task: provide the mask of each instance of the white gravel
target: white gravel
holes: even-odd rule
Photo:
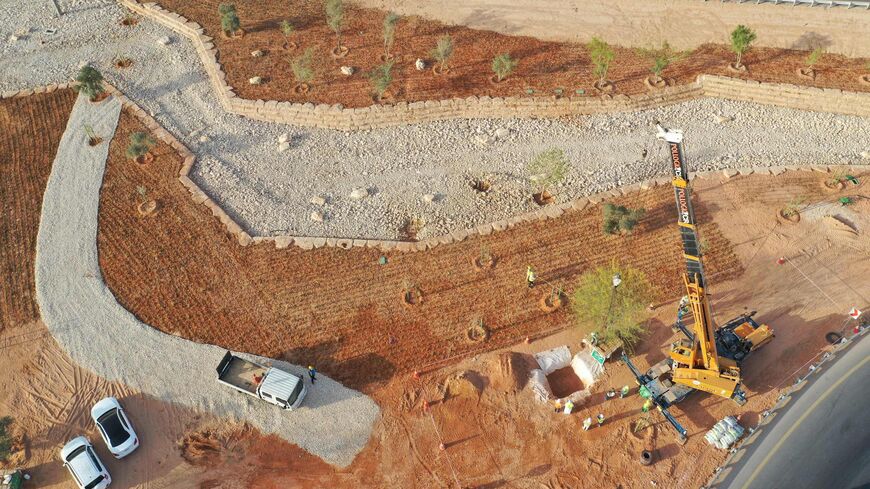
[[[117,125],[121,105],[114,97],[96,106],[82,96],[77,100],[61,141],[44,194],[36,251],[36,290],[42,318],[54,337],[76,362],[106,379],[119,381],[135,389],[163,400],[249,422],[267,434],[274,433],[334,465],[346,467],[369,441],[374,424],[380,416],[380,409],[371,399],[321,375],[298,410],[288,412],[219,384],[215,370],[225,351],[217,346],[200,344],[162,333],[139,321],[119,304],[104,283],[99,268],[96,242],[99,196],[109,144],[90,147],[81,126],[91,125],[97,134],[110,141]],[[303,367],[257,357],[247,356],[256,361],[273,364],[278,367],[307,377]]]
[[[557,190],[559,202],[667,173],[666,154],[654,138],[653,120],[686,131],[688,155],[693,171],[751,166],[848,164],[860,162],[860,152],[870,150],[870,119],[807,112],[728,101],[705,99],[634,114],[611,114],[564,120],[458,120],[350,133],[263,123],[224,113],[217,104],[199,59],[186,39],[144,18],[135,28],[117,25],[126,12],[120,6],[87,0],[62,3],[78,9],[57,20],[50,2],[19,2],[0,0],[0,35],[5,38],[21,26],[32,29],[21,41],[0,43],[0,91],[68,80],[82,61],[92,61],[108,78],[199,155],[191,177],[253,235],[297,235],[371,238],[396,238],[409,216],[420,216],[427,224],[419,236],[423,237],[496,220],[534,208],[523,165],[538,152],[553,147],[565,149],[573,168]],[[484,198],[469,187],[470,178],[490,176],[494,189]],[[135,64],[124,71],[111,67],[111,60],[120,54],[132,58]],[[369,188],[371,196],[358,200],[349,198],[354,188]],[[279,152],[279,137],[287,132],[291,148]],[[327,200],[323,207],[311,202],[317,195]],[[732,121],[719,123],[716,114],[734,117]],[[46,26],[58,28],[57,34],[44,34]],[[169,46],[157,41],[169,36]]]

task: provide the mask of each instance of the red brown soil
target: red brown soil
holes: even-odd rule
[[[0,171],[0,186],[4,210],[0,215],[0,274],[6,279],[0,290],[0,331],[37,320],[39,315],[34,293],[34,263],[36,240],[43,193],[60,139],[76,96],[72,90],[62,90],[49,94],[39,94],[24,98],[14,98],[0,100]]]
[[[583,386],[582,382],[570,366],[557,370],[548,375],[547,379],[554,396],[557,398],[563,398],[575,392],[582,390]]]
[[[302,364],[313,364],[323,372],[355,388],[366,390],[401,373],[424,369],[450,358],[500,348],[570,324],[566,307],[548,315],[537,309],[540,296],[551,291],[544,284],[530,291],[524,281],[525,267],[533,263],[542,280],[569,288],[588,269],[617,260],[640,269],[651,278],[662,299],[677,295],[681,287],[678,235],[675,231],[671,190],[663,188],[616,200],[631,207],[645,207],[649,212],[633,236],[621,237],[601,233],[601,210],[594,206],[581,212],[569,212],[560,220],[534,223],[423,253],[387,253],[388,264],[379,266],[380,251],[366,249],[277,250],[269,243],[241,248],[204,206],[194,204],[176,178],[182,160],[163,142],[154,147],[155,162],[141,167],[124,157],[124,144],[131,132],[145,129],[136,119],[124,112],[110,152],[100,206],[99,257],[105,280],[121,304],[146,323],[168,333]],[[698,206],[705,238],[710,245],[706,263],[712,276],[732,277],[742,272],[739,262],[703,205]],[[160,209],[153,217],[141,218],[135,209],[139,184],[148,188],[148,197],[159,201]],[[476,272],[470,261],[486,245],[499,261],[494,270]],[[481,345],[466,341],[466,328],[480,317],[491,334]],[[403,282],[417,283],[426,299],[420,305],[408,306],[402,302]]]
[[[346,24],[341,43],[351,49],[345,58],[333,60],[329,54],[336,42],[335,34],[327,27],[322,2],[297,1],[237,3],[237,10],[246,34],[242,37],[227,39],[221,33],[218,6],[223,0],[160,0],[162,6],[202,25],[219,50],[219,61],[227,75],[227,81],[242,98],[302,102],[315,102],[356,107],[372,105],[372,87],[365,74],[381,64],[383,11],[346,5]],[[526,89],[535,89],[534,96],[550,96],[559,87],[566,96],[577,96],[574,90],[583,89],[586,96],[598,95],[592,85],[596,80],[587,50],[583,45],[542,41],[529,37],[511,36],[459,26],[451,26],[414,16],[400,19],[396,30],[394,80],[389,90],[396,101],[437,100],[472,96],[529,96]],[[743,56],[749,72],[737,74],[726,67],[735,57],[725,45],[706,44],[670,64],[662,75],[672,83],[681,84],[693,82],[699,74],[715,74],[767,82],[775,82],[869,92],[870,88],[857,82],[859,75],[866,73],[866,61],[827,53],[816,66],[817,78],[812,80],[797,76],[796,70],[805,66],[807,51],[766,48],[753,48]],[[607,77],[615,83],[616,93],[634,95],[648,92],[644,81],[650,74],[651,61],[630,48],[615,47],[616,56]],[[448,34],[454,39],[454,54],[449,64],[451,72],[446,76],[435,76],[430,69],[419,72],[414,67],[415,59],[422,58],[432,65],[430,53],[438,38]],[[313,65],[316,73],[312,91],[307,95],[296,94],[289,59],[300,55],[308,46],[315,49]],[[490,83],[492,58],[503,52],[520,61],[515,73],[497,85]],[[286,18],[298,29],[291,39],[300,46],[290,53],[282,49],[284,38],[278,26]],[[338,71],[342,65],[353,66],[358,72],[348,77]],[[255,76],[263,77],[266,81],[257,87],[247,81]],[[250,52],[264,50],[265,56],[254,58]]]

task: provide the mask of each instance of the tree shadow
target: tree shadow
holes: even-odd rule
[[[814,50],[818,48],[823,49],[830,47],[833,43],[830,36],[825,35],[810,31],[803,34],[792,44],[791,48],[794,49],[810,51]]]
[[[306,366],[311,365],[331,378],[347,387],[363,391],[373,389],[385,383],[394,376],[397,371],[396,366],[381,355],[374,353],[368,353],[337,361],[337,354],[344,346],[344,340],[339,339],[308,347],[298,347],[286,351],[280,356],[282,360],[299,365]]]

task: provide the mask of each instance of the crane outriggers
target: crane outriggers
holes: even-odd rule
[[[741,362],[751,353],[774,338],[773,331],[766,325],[759,325],[752,317],[756,312],[741,315],[716,328],[706,291],[706,284],[694,213],[692,205],[688,171],[682,144],[683,134],[678,130],[670,130],[657,125],[657,138],[667,143],[671,171],[685,264],[683,279],[686,289],[686,297],[682,306],[687,306],[691,316],[679,314],[674,326],[686,337],[672,344],[668,357],[650,368],[646,373],[640,373],[625,354],[621,357],[636,378],[638,384],[649,393],[649,398],[678,432],[681,441],[685,441],[686,431],[667,410],[670,406],[685,399],[695,389],[733,400],[741,406],[747,401],[741,387]],[[683,320],[690,317],[693,323],[687,326]]]

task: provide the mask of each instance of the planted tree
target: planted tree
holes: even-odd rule
[[[645,214],[645,209],[641,208],[635,209],[630,209],[624,206],[618,206],[607,202],[603,208],[603,231],[607,234],[630,234],[638,222]]]
[[[636,343],[646,331],[646,321],[650,315],[646,307],[654,297],[653,290],[644,273],[637,269],[627,266],[623,266],[614,261],[608,265],[599,267],[583,275],[576,287],[571,301],[576,323],[583,333],[590,335],[594,334],[601,341],[612,344],[621,340],[625,349],[630,352]],[[613,279],[618,275],[619,281]]]
[[[78,83],[76,89],[90,98],[88,99],[93,102],[97,100],[105,91],[103,84],[103,78],[101,74],[96,68],[86,65],[81,68],[75,80]]]
[[[140,201],[137,205],[137,210],[140,216],[145,217],[154,214],[157,210],[158,204],[156,200],[147,198],[148,191],[146,187],[139,185],[136,188]]]
[[[637,49],[638,54],[650,60],[652,64],[650,68],[651,76],[647,78],[647,84],[656,87],[663,87],[665,82],[662,76],[663,71],[669,66],[671,62],[683,56],[682,54],[673,51],[669,44],[665,40],[660,48],[644,49]]]
[[[150,150],[155,143],[154,139],[149,135],[143,132],[134,132],[130,137],[129,143],[126,152],[127,157],[134,160],[138,163],[142,164],[153,160],[153,156],[150,154]]]
[[[866,84],[870,84],[870,62],[867,62],[864,67],[867,72],[859,76],[859,81],[862,83]]]
[[[221,25],[223,33],[227,37],[232,37],[236,35],[240,29],[240,21],[237,15],[236,9],[234,4],[220,4],[218,9],[221,16]]]
[[[814,79],[816,75],[815,65],[820,61],[824,53],[824,49],[820,47],[817,47],[808,55],[805,61],[806,67],[800,70],[800,74],[806,76],[810,77]]]
[[[606,42],[594,36],[591,41],[587,44],[587,48],[594,67],[593,73],[598,77],[598,81],[595,83],[595,87],[600,90],[610,89],[612,86],[611,82],[607,79],[607,75],[610,65],[615,58],[615,52]]]
[[[780,211],[780,216],[791,222],[796,222],[800,221],[800,211],[803,207],[806,199],[802,197],[791,199]]]
[[[291,60],[291,70],[297,83],[294,89],[297,93],[307,93],[310,88],[310,84],[313,79],[314,75],[312,67],[312,61],[314,49],[310,47],[305,50],[303,54]]]
[[[431,52],[431,55],[439,64],[433,67],[433,73],[438,74],[449,72],[448,63],[453,53],[454,47],[452,39],[450,35],[445,35],[438,39],[436,46]]]
[[[89,146],[96,146],[102,142],[102,138],[98,136],[90,125],[84,125],[83,128],[86,135],[88,139]]]
[[[495,56],[492,62],[492,69],[495,74],[494,82],[500,82],[512,73],[518,64],[517,60],[511,58],[508,52]]]
[[[13,422],[13,418],[9,416],[0,417],[0,462],[5,461],[11,454],[13,442],[11,431],[11,426]]]
[[[332,50],[332,54],[336,57],[342,57],[347,54],[348,48],[341,44],[341,34],[345,19],[343,0],[326,0],[325,5],[325,10],[328,26],[335,32],[337,40],[336,47]]]
[[[743,25],[739,25],[731,32],[731,49],[736,55],[736,60],[732,67],[738,70],[745,70],[745,68],[742,64],[742,56],[749,48],[756,38],[756,33],[749,28]]]
[[[388,61],[383,64],[375,68],[367,74],[367,76],[371,82],[374,94],[377,100],[381,100],[392,81],[392,76],[391,72],[394,62],[392,61]]]
[[[395,40],[395,32],[397,24],[400,18],[400,16],[392,12],[388,12],[384,18],[383,27],[384,54],[382,59],[385,61],[392,59],[391,51]]]
[[[287,20],[283,20],[280,24],[280,28],[281,32],[285,39],[284,48],[287,49],[294,49],[297,45],[289,39],[296,30],[294,26]]]
[[[540,205],[551,204],[555,199],[550,192],[551,188],[563,180],[568,170],[568,162],[563,150],[559,149],[550,149],[539,154],[532,160],[527,165],[526,169],[530,179],[536,191],[533,195],[534,201]]]

